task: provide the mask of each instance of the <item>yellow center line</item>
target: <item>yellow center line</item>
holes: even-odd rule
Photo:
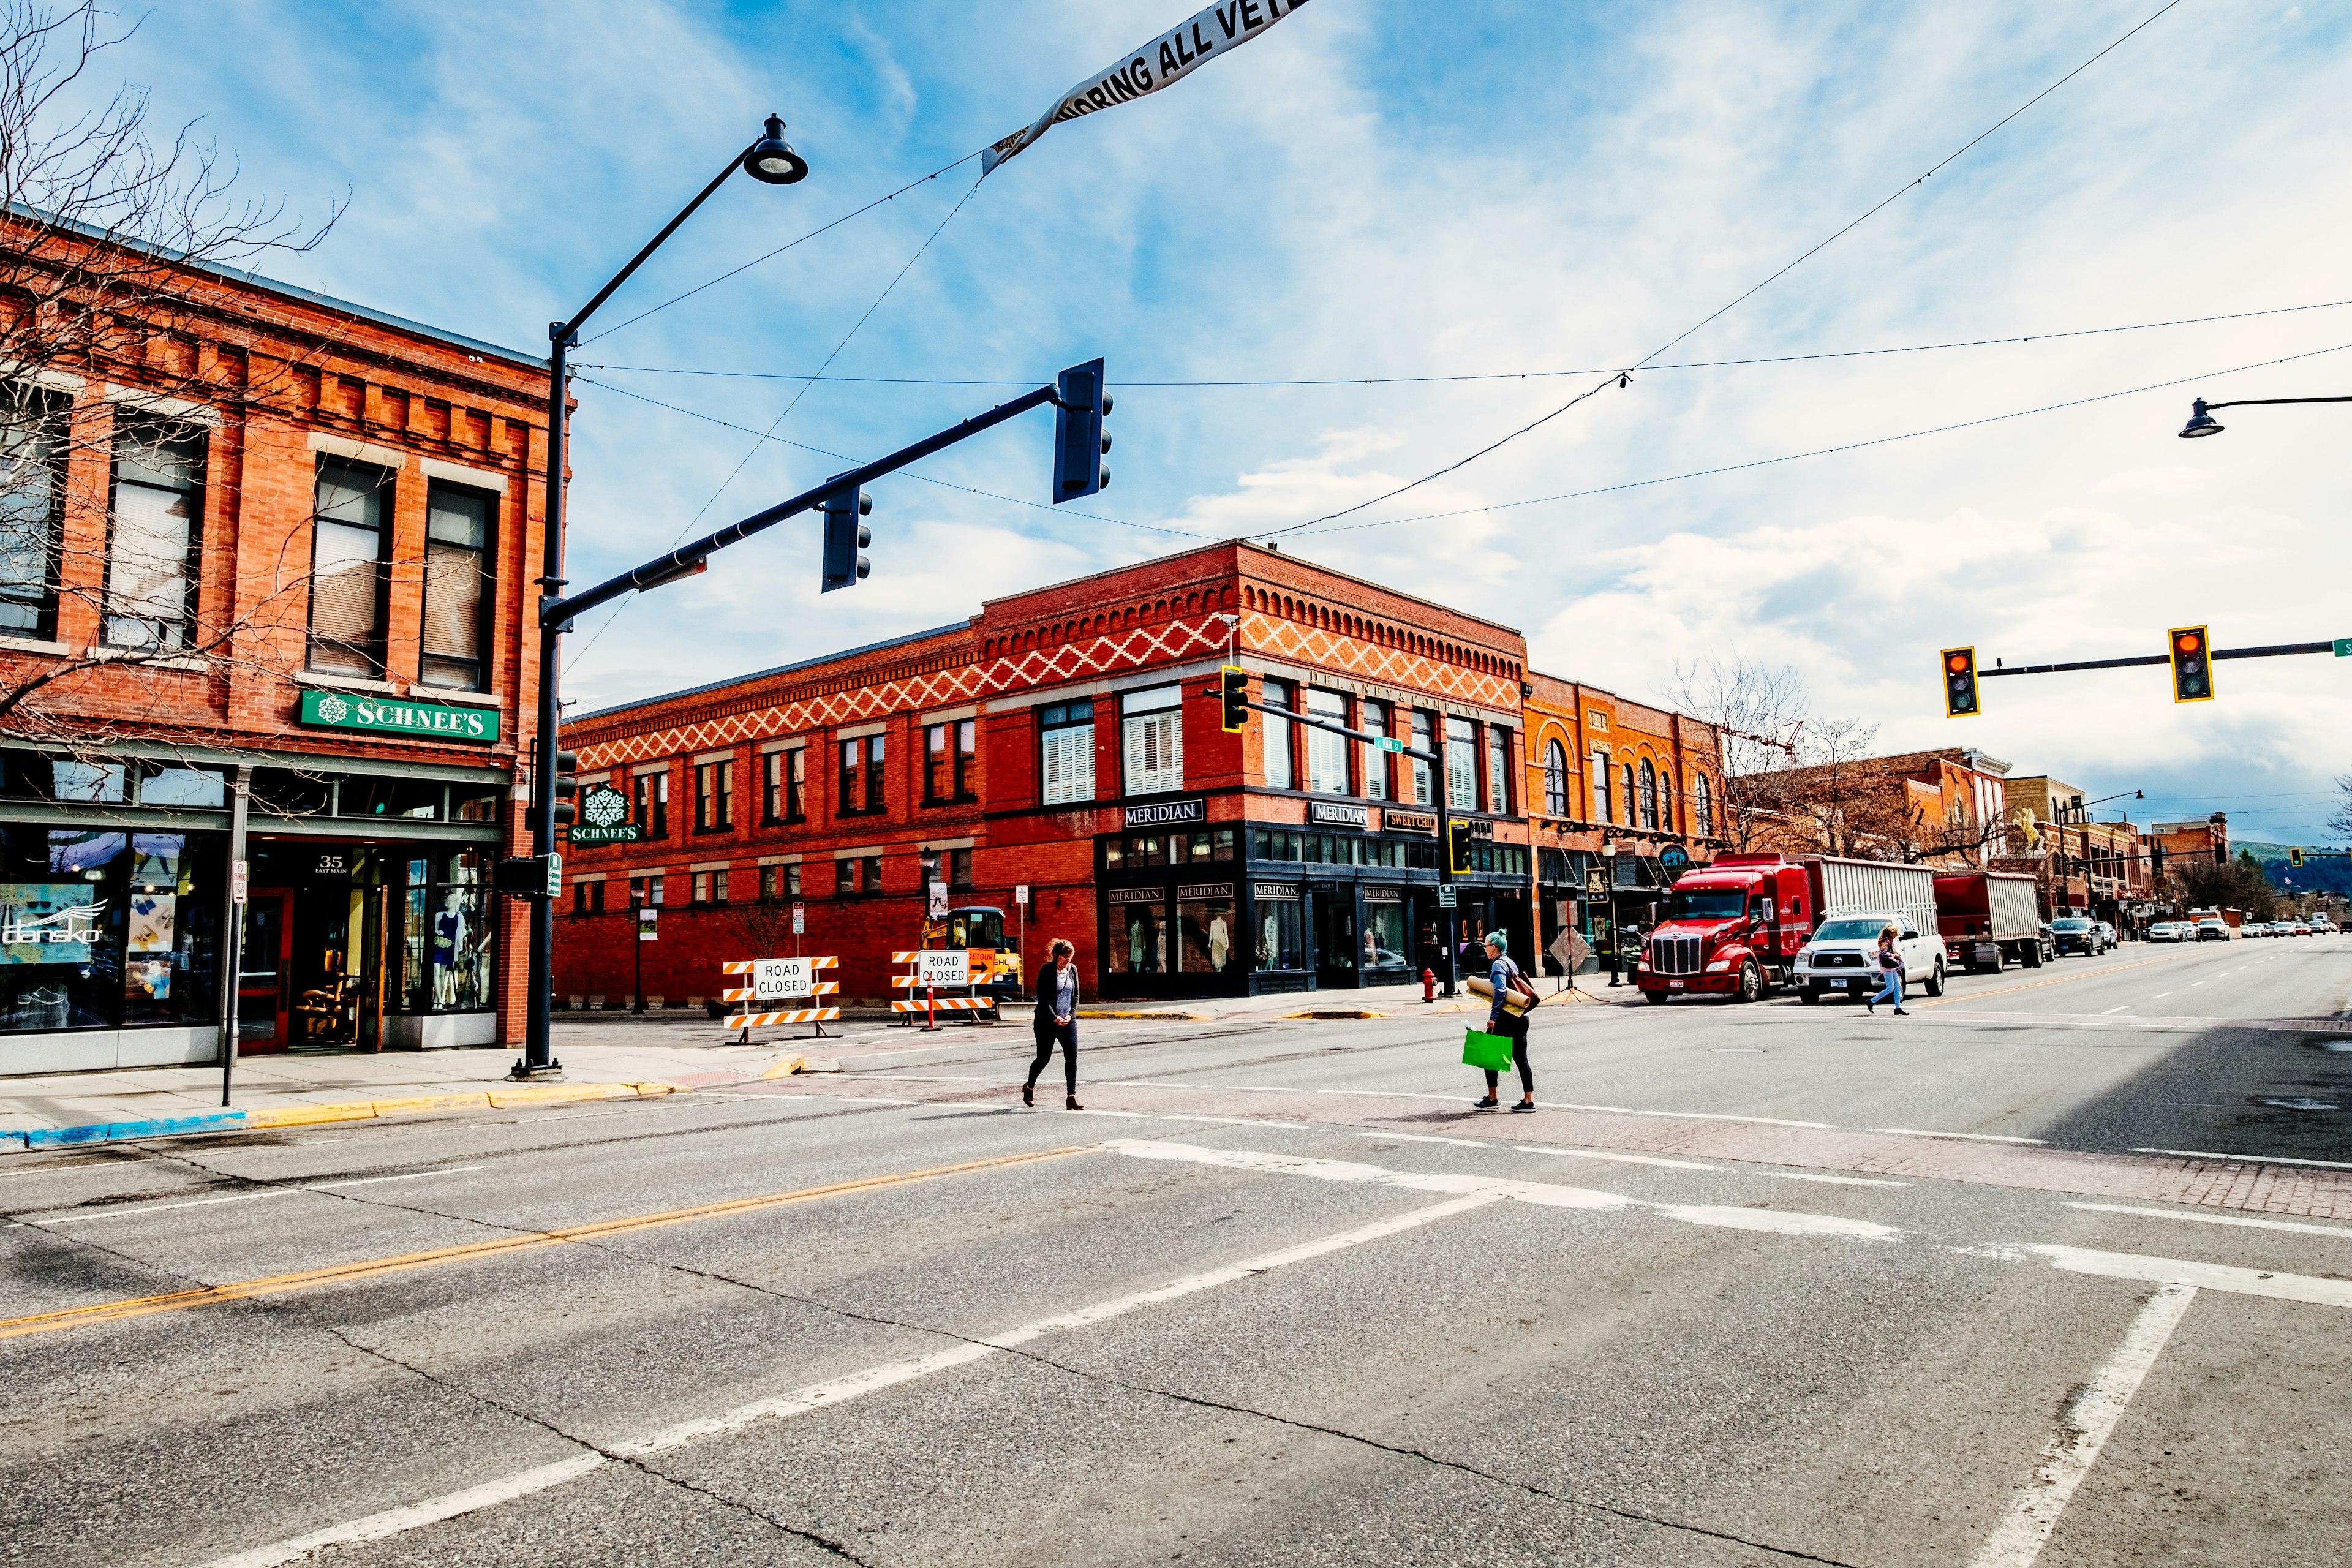
[[[1914,1005],[1923,1008],[1948,1005],[1956,1001],[1971,1002],[1986,997],[2020,992],[2111,974],[2168,961],[2171,955],[2161,958],[2153,957],[2121,964],[2104,965],[2095,971],[2084,973],[2074,973],[2037,981],[2021,983],[1983,991],[1972,991],[1964,996],[1947,995],[1937,999],[1921,1001]]]
[[[772,1207],[1092,1152],[1099,1146],[1090,1144],[1015,1154],[592,1223],[549,1231],[520,1234],[444,1248],[352,1262],[251,1280],[92,1305],[0,1321],[0,1340],[289,1291],[600,1238],[644,1229],[746,1213]]]

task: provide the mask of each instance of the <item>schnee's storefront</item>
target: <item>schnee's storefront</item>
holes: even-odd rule
[[[237,769],[247,768],[245,942],[234,1010],[241,1050],[379,1049],[495,1043],[496,898],[491,886],[510,782],[505,770],[185,747],[111,746],[102,757],[0,750],[0,1076],[217,1061]]]
[[[1438,885],[1437,819],[1433,812],[1339,801],[1308,801],[1305,826],[1212,822],[1205,795],[1127,805],[1120,831],[1098,837],[1096,853],[1101,922],[1097,994],[1108,999],[1156,999],[1331,989],[1417,982],[1425,967],[1444,979],[1448,944],[1473,953],[1489,930],[1507,931],[1515,951],[1525,951],[1530,921],[1527,848],[1493,841],[1493,819],[1474,816],[1475,870],[1454,880],[1449,907]]]

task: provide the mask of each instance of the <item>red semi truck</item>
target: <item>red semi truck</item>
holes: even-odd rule
[[[1831,915],[1865,912],[1901,916],[1934,930],[1933,874],[1924,867],[1822,857],[1789,858],[1779,854],[1731,854],[1680,877],[1672,890],[1666,914],[1646,941],[1633,977],[1647,1001],[1655,1004],[1681,995],[1715,994],[1749,1002],[1791,981],[1798,955],[1822,921]],[[1930,990],[1940,990],[1941,966],[1938,963]]]
[[[2044,961],[2036,879],[2029,874],[1978,871],[1936,877],[1933,884],[1938,927],[1950,963],[1972,970],[1998,972],[2009,963],[2038,968]]]

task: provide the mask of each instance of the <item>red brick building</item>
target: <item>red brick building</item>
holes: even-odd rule
[[[786,909],[803,910],[799,952],[839,957],[845,998],[887,995],[890,951],[917,945],[924,918],[921,856],[938,853],[952,905],[999,908],[1034,963],[1052,937],[1073,940],[1090,995],[1153,997],[1349,986],[1445,973],[1447,948],[1500,928],[1525,956],[1535,931],[1528,791],[1545,787],[1527,752],[1531,677],[1518,632],[1256,546],[1227,542],[990,602],[965,623],[573,719],[564,731],[583,778],[624,792],[644,842],[573,848],[557,952],[558,1005],[622,1006],[636,986],[673,1006],[714,997],[722,960],[793,952]],[[1260,700],[1397,738],[1445,757],[1436,767],[1264,714],[1227,733],[1213,688],[1226,661],[1244,667]],[[1476,869],[1458,881],[1453,909],[1439,905],[1435,802],[1440,793],[1475,834]],[[1678,777],[1708,780],[1715,763],[1696,740],[1673,752]],[[632,900],[658,903],[657,942],[637,942]]]
[[[44,312],[105,314],[106,331],[58,341],[5,387],[6,569],[0,590],[0,1074],[216,1059],[226,988],[245,1049],[493,1044],[520,1037],[524,945],[520,906],[489,891],[490,867],[520,844],[512,788],[533,710],[536,641],[516,635],[539,554],[544,362],[286,285],[102,244],[75,230],[18,220],[0,238],[24,293],[0,301],[11,342],[35,342]],[[233,861],[250,866],[242,973],[223,987]]]

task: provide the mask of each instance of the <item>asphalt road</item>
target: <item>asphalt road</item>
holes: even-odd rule
[[[1561,1008],[1537,1016],[1538,1114],[1473,1113],[1455,1017],[1085,1026],[1083,1115],[1017,1107],[1022,1031],[853,1032],[839,1076],[628,1102],[166,1142],[1,1163],[0,1560],[35,1563],[927,1563],[2339,1564],[2352,1558],[2342,1454],[2352,1433],[2352,1225],[2282,1210],[2086,1197],[2087,1184],[2185,1168],[2176,1151],[2352,1165],[2340,1026],[2352,992],[2352,938],[2147,949],[1958,983],[1900,1020],[1843,1004]],[[1983,1162],[1976,1173],[1901,1174],[1868,1148]],[[1776,1140],[1770,1159],[1694,1155],[1723,1139]]]

